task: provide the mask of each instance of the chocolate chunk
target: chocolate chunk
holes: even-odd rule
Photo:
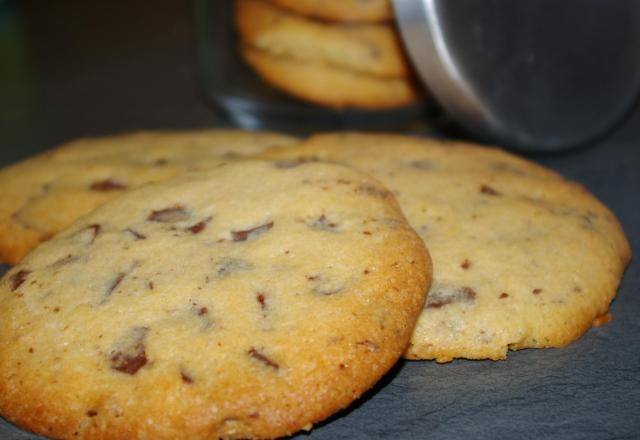
[[[124,189],[128,186],[121,182],[111,179],[106,179],[104,180],[95,182],[91,184],[90,189],[96,191],[105,191],[120,190]]]
[[[10,290],[14,291],[20,287],[25,281],[27,277],[31,272],[32,271],[28,270],[22,269],[11,276],[12,285],[12,289]]]
[[[356,345],[361,346],[365,348],[370,352],[376,352],[379,350],[379,346],[373,342],[369,340],[362,340],[364,341],[360,341],[356,342]]]
[[[192,384],[193,382],[193,378],[191,374],[182,369],[180,373],[182,381],[187,384]]]
[[[482,186],[481,184],[480,192],[483,194],[495,196],[501,195],[502,194],[491,187],[487,185],[483,184]]]
[[[201,324],[200,330],[206,330],[214,326],[214,322],[210,315],[210,311],[208,307],[198,303],[194,301],[191,308],[190,313],[196,317]]]
[[[532,293],[536,295],[540,294],[543,290],[540,288],[536,288],[532,290]]]
[[[126,231],[127,232],[133,236],[134,240],[143,240],[147,238],[146,235],[145,235],[134,230],[130,228],[127,228]]]
[[[191,226],[186,228],[185,230],[190,232],[194,234],[197,234],[203,231],[206,227],[208,223],[212,218],[213,217],[207,217],[201,221]]]
[[[509,295],[509,294],[505,292],[504,292],[502,293],[501,293],[499,297],[500,299],[504,299],[510,296]]]
[[[384,198],[388,197],[391,193],[387,190],[373,185],[367,184],[362,184],[354,190],[359,193],[361,192],[366,194],[370,196]]]
[[[126,276],[126,274],[122,272],[119,272],[115,277],[106,289],[105,294],[107,296],[111,295],[111,294]]]
[[[111,368],[116,371],[127,374],[132,375],[136,374],[139,370],[147,364],[147,359],[145,349],[145,339],[149,329],[145,327],[133,327],[123,340],[118,342],[115,347],[110,353],[109,360]]]
[[[257,292],[256,297],[257,300],[260,305],[260,306],[263,311],[266,310],[267,305],[266,302],[265,295],[261,292]]]
[[[74,236],[79,236],[81,241],[88,245],[93,244],[96,239],[101,232],[102,228],[100,224],[92,224],[77,232]]]
[[[339,225],[337,221],[328,219],[324,213],[319,216],[320,217],[309,219],[305,222],[310,228],[314,230],[329,231],[336,232]]]
[[[247,354],[254,359],[263,364],[275,370],[279,370],[279,365],[277,363],[267,356],[253,347],[248,350]]]
[[[279,160],[272,162],[276,168],[283,169],[293,168],[301,165],[305,163],[318,162],[319,158],[315,156],[301,156],[293,160]]]
[[[238,259],[234,258],[224,258],[219,260],[215,267],[215,271],[218,278],[225,278],[231,274],[236,272],[252,270],[254,267],[253,265],[245,260]]]
[[[410,162],[409,165],[411,167],[420,170],[431,170],[433,167],[433,163],[430,161],[425,159],[423,160],[415,160]]]
[[[88,410],[86,413],[87,416],[90,417],[94,417],[98,415],[98,412],[94,410]]]
[[[273,227],[274,223],[272,220],[268,222],[250,229],[237,231],[231,231],[232,240],[235,242],[239,242],[253,239],[269,230]]]
[[[174,205],[174,206],[158,210],[153,210],[146,219],[149,221],[165,223],[174,223],[186,220],[190,218],[190,214],[186,211],[184,207],[180,205]]]
[[[461,268],[465,269],[465,270],[470,268],[471,266],[471,262],[467,259],[465,259],[461,264]]]
[[[197,234],[204,230],[206,226],[206,223],[203,221],[201,221],[192,226],[187,228],[186,230],[192,232],[193,234]]]
[[[425,304],[425,308],[438,308],[455,302],[466,303],[471,303],[475,301],[476,293],[471,287],[461,287],[438,283],[433,285],[430,290]]]
[[[72,254],[69,254],[64,257],[60,258],[50,265],[51,268],[58,268],[77,261],[81,258],[77,256],[73,256]]]

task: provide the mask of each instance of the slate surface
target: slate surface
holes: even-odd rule
[[[153,15],[143,0],[87,5],[95,2],[69,1],[63,2],[44,1],[0,2],[0,59],[13,62],[13,71],[0,70],[0,164],[5,164],[71,138],[144,128],[187,128],[225,124],[201,102],[194,87],[189,4],[167,0],[154,2]],[[351,408],[298,438],[323,439],[466,439],[471,438],[640,439],[640,262],[635,257],[627,270],[616,299],[610,308],[614,318],[609,324],[589,331],[582,339],[564,349],[512,351],[506,362],[456,361],[442,366],[432,362],[401,362],[378,386]],[[640,254],[640,108],[608,136],[584,148],[565,153],[531,158],[585,185],[619,216],[636,256]],[[0,420],[0,439],[17,440],[37,438]]]

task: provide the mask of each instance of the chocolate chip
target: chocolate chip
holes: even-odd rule
[[[84,243],[88,245],[93,244],[96,239],[101,232],[102,228],[100,224],[91,224],[77,232],[75,235],[80,236],[80,238]]]
[[[504,292],[502,293],[501,293],[499,297],[500,299],[504,299],[510,296],[509,295],[509,294],[505,292]]]
[[[190,218],[190,214],[186,211],[184,207],[180,205],[175,205],[170,207],[158,210],[154,210],[148,215],[147,220],[149,221],[165,223],[174,223],[186,220]]]
[[[96,191],[105,191],[120,190],[124,189],[128,186],[121,182],[111,179],[106,179],[104,180],[95,182],[91,184],[90,189]]]
[[[111,352],[109,358],[110,365],[113,370],[130,375],[134,375],[143,367],[147,364],[147,359],[145,349],[145,339],[148,332],[148,327],[134,327],[129,332],[116,346]]]
[[[430,170],[434,167],[433,166],[432,162],[428,160],[414,160],[409,163],[409,166],[416,169],[421,170]]]
[[[98,412],[94,410],[88,410],[86,413],[87,416],[90,417],[94,417],[98,415]]]
[[[302,156],[292,160],[278,160],[273,162],[275,167],[281,169],[285,169],[294,168],[303,164],[313,162],[318,162],[319,158],[315,156]]]
[[[125,277],[127,275],[123,272],[119,272],[114,278],[108,286],[105,292],[106,297],[107,296],[111,295],[111,294],[122,281]]]
[[[194,234],[197,234],[203,231],[206,227],[206,222],[202,221],[201,221],[191,226],[186,228],[186,230]]]
[[[471,262],[467,259],[465,259],[461,264],[461,268],[465,269],[465,270],[470,268],[471,266]]]
[[[253,239],[269,230],[273,227],[274,223],[272,220],[268,222],[247,230],[231,231],[231,237],[234,242],[240,242]]]
[[[259,303],[261,308],[263,311],[266,310],[267,305],[264,293],[260,292],[257,292],[256,297],[257,302]]]
[[[143,240],[147,238],[146,235],[145,235],[134,230],[130,228],[127,228],[126,231],[127,232],[133,236],[134,240]]]
[[[191,314],[197,317],[201,323],[201,330],[206,330],[210,328],[214,325],[214,322],[210,316],[210,312],[208,307],[201,305],[196,302],[192,302]]]
[[[324,213],[319,216],[314,218],[307,219],[305,222],[310,228],[314,230],[327,231],[335,232],[340,224],[335,220],[329,219]]]
[[[433,285],[428,293],[427,300],[425,304],[425,308],[438,308],[455,302],[470,303],[475,301],[476,293],[471,287],[461,287],[438,283]]]
[[[501,195],[502,194],[491,187],[487,185],[483,184],[482,186],[481,184],[480,192],[483,194],[495,196]]]
[[[540,288],[536,288],[532,290],[532,293],[536,295],[540,294],[543,290]]]
[[[231,274],[236,272],[252,270],[254,267],[253,265],[245,260],[238,259],[234,258],[224,258],[218,261],[214,269],[218,278],[225,278]]]
[[[247,352],[248,355],[257,361],[275,370],[279,370],[279,365],[277,363],[267,356],[252,346]]]
[[[77,256],[73,256],[72,254],[69,254],[64,257],[60,258],[50,265],[51,268],[59,268],[65,265],[78,261],[81,258]]]
[[[376,352],[379,350],[379,346],[373,342],[369,340],[362,340],[364,341],[360,341],[356,342],[356,345],[359,346],[364,347],[367,351],[372,352]]]
[[[182,381],[187,384],[191,384],[193,383],[193,379],[192,375],[187,372],[183,369],[182,369],[180,373]]]
[[[373,185],[367,184],[363,184],[359,186],[354,190],[358,193],[362,192],[370,196],[384,198],[388,197],[391,193],[387,190]]]
[[[30,270],[23,269],[13,274],[10,279],[11,279],[12,283],[12,291],[16,291],[25,281],[27,277],[31,272]]]

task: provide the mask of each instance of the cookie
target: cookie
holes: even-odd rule
[[[397,34],[391,24],[353,25],[342,25],[320,22],[287,12],[263,0],[237,0],[235,10],[236,27],[244,44],[273,57],[282,57],[312,64],[319,64],[336,69],[343,69],[356,73],[373,75],[386,78],[410,77],[410,70]]]
[[[157,439],[272,438],[305,429],[347,405],[369,388],[395,363],[405,349],[423,305],[432,269],[423,243],[407,223],[391,193],[377,181],[350,168],[331,164],[304,164],[292,167],[281,163],[238,161],[208,171],[194,172],[132,190],[97,209],[31,252],[0,280],[0,415],[28,430],[55,438],[150,438]]]
[[[380,109],[389,109],[405,106],[418,102],[421,98],[421,93],[412,81],[404,78],[380,78],[368,75],[359,74],[348,70],[337,69],[321,64],[313,64],[302,62],[286,57],[275,57],[248,46],[242,46],[242,53],[244,58],[266,82],[279,89],[302,100],[337,109],[358,108],[375,110]]]
[[[459,143],[389,135],[327,134],[313,137],[304,144],[289,151],[270,150],[265,156],[295,163],[318,160],[346,163],[368,172],[378,178],[394,192],[408,220],[425,242],[433,260],[434,280],[405,357],[412,359],[434,359],[442,363],[457,358],[484,359],[504,359],[509,349],[560,347],[570,343],[604,318],[630,256],[629,245],[615,216],[580,185],[566,180],[554,172],[497,149]]]
[[[368,22],[389,21],[393,19],[393,13],[390,0],[281,0],[271,0],[271,2],[279,6],[300,14],[321,19],[335,21],[364,22]]]
[[[266,82],[278,89],[299,99],[321,105],[338,109],[347,108],[382,109],[404,106],[419,101],[423,97],[412,76],[397,36],[392,26],[384,24],[370,25],[340,25],[320,22],[286,12],[262,0],[237,0],[235,11],[235,19],[241,42],[240,53],[250,67]]]
[[[236,130],[219,129],[184,132],[143,132],[99,138],[78,140],[0,170],[0,260],[14,265],[26,253],[40,242],[50,237],[96,207],[126,190],[148,182],[165,179],[190,169],[211,167],[225,161],[258,153],[271,146],[280,145],[290,145],[298,141],[293,137],[272,133],[259,133]]]

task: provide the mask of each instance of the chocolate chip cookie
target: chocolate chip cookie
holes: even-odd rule
[[[148,182],[162,180],[189,170],[212,167],[222,162],[252,155],[272,146],[292,145],[298,141],[293,137],[281,134],[223,129],[177,132],[143,132],[98,138],[77,140],[0,170],[0,260],[13,265],[40,242],[47,239],[96,207],[127,190]]]
[[[421,240],[408,225],[391,193],[377,181],[343,165],[243,161],[220,166],[210,171],[194,172],[133,190],[103,205],[31,252],[0,280],[0,415],[30,431],[56,438],[151,438],[156,439],[271,438],[306,429],[357,399],[395,363],[406,347],[422,307],[431,276],[430,260]]]
[[[270,151],[265,156],[289,162],[326,161],[345,163],[366,171],[384,182],[396,196],[408,220],[425,242],[433,259],[434,281],[405,356],[411,359],[433,359],[444,362],[457,358],[486,359],[504,359],[509,349],[561,347],[576,339],[592,326],[608,319],[607,311],[630,257],[629,245],[615,215],[580,185],[534,163],[497,149],[461,143],[388,135],[351,134],[320,134],[289,151]]]

